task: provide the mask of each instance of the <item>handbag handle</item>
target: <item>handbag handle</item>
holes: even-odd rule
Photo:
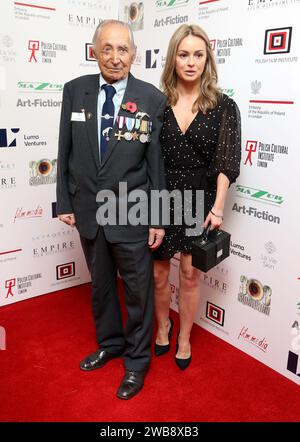
[[[204,229],[201,235],[201,238],[205,241],[209,240],[208,239],[208,235],[211,229],[210,228],[211,224],[209,222],[209,224],[205,230]]]

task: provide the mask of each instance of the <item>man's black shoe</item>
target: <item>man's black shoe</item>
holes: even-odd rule
[[[144,382],[144,378],[146,374],[146,371],[138,371],[126,370],[125,374],[119,387],[117,391],[117,396],[118,398],[127,400],[132,398],[134,396],[142,389]]]
[[[99,349],[95,352],[91,354],[84,359],[80,362],[80,366],[81,370],[88,371],[90,371],[101,367],[105,365],[111,359],[119,357],[123,355],[123,350],[122,352],[114,353],[109,353],[108,351]]]

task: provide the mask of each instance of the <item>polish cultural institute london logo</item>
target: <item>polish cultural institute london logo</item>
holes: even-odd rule
[[[37,63],[36,52],[39,51],[40,47],[40,42],[35,40],[29,40],[28,45],[28,50],[30,51],[30,55],[29,62],[32,62],[32,60],[36,63]]]
[[[248,140],[246,144],[246,149],[245,147],[246,152],[248,152],[246,159],[244,163],[245,166],[248,162],[252,167],[252,154],[256,152],[257,148],[257,141],[249,140]]]
[[[256,279],[251,278],[241,275],[240,280],[240,287],[238,297],[238,301],[258,311],[267,315],[270,313],[271,297],[272,291],[270,287],[266,285],[262,285],[262,283]]]
[[[264,54],[277,54],[288,53],[290,52],[292,32],[292,27],[288,27],[284,28],[280,28],[270,29],[266,30],[265,35],[264,50]]]

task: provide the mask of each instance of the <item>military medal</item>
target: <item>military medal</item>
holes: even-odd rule
[[[131,141],[133,137],[132,133],[130,132],[125,132],[124,135],[125,140],[127,141]]]
[[[132,140],[134,141],[138,139],[139,139],[139,135],[136,131],[132,133]]]
[[[145,143],[148,141],[148,137],[147,134],[143,133],[141,135],[140,133],[139,139],[141,143]]]

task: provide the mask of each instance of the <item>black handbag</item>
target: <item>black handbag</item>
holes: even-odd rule
[[[230,252],[230,239],[231,235],[227,232],[219,229],[210,230],[210,225],[203,232],[200,236],[192,245],[192,266],[205,272],[209,271],[212,268],[229,256]]]

